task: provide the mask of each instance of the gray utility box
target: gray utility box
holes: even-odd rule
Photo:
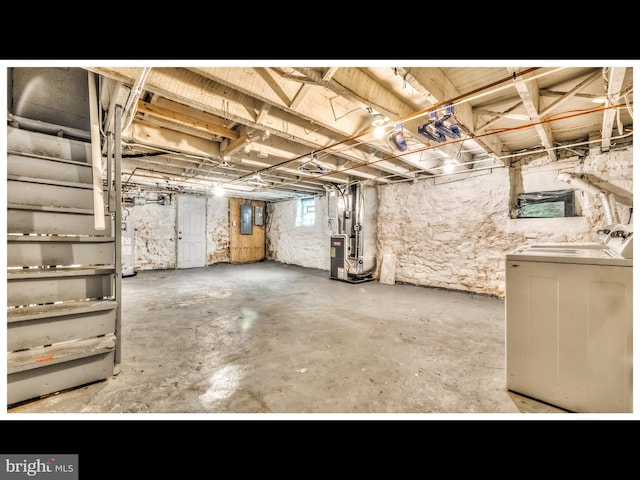
[[[331,237],[330,252],[331,257],[330,268],[330,275],[331,279],[348,280],[348,270],[346,260],[348,253],[348,236],[345,234],[338,234]]]

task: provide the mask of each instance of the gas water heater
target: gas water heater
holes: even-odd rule
[[[363,252],[364,248],[363,209],[364,199],[360,185],[354,184],[345,192],[340,192],[340,202],[337,202],[339,219],[338,224],[338,233],[332,234],[330,238],[330,278],[351,283],[360,283],[374,280],[372,273],[374,269],[366,267]]]

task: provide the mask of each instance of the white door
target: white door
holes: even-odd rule
[[[206,198],[187,195],[180,195],[177,199],[177,268],[188,268],[201,267],[206,265],[206,225],[205,208]]]

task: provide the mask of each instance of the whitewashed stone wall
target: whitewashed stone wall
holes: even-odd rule
[[[134,224],[135,246],[135,255],[134,270],[169,269],[176,268],[177,263],[176,230],[177,214],[175,196],[170,205],[163,205],[149,200],[143,205],[125,205],[123,211],[123,219],[129,218]],[[207,264],[229,261],[229,202],[226,197],[207,197],[206,206],[206,240]]]
[[[123,211],[123,220],[126,216],[133,222],[135,239],[135,253],[134,270],[169,269],[176,268],[176,207],[175,200],[169,205],[163,205],[156,203],[147,203],[143,205],[125,205]]]
[[[504,296],[505,254],[528,242],[588,242],[597,240],[596,231],[606,225],[601,201],[594,195],[577,190],[575,195],[577,218],[513,219],[515,202],[510,191],[526,192],[575,188],[555,178],[559,172],[574,173],[593,183],[616,193],[616,211],[621,223],[632,223],[631,211],[633,147],[601,153],[595,148],[583,159],[576,158],[553,163],[542,160],[515,167],[487,170],[468,178],[452,176],[366,188],[363,225],[365,258],[372,258],[378,276],[385,254],[395,259],[391,281]],[[295,227],[297,200],[266,204],[266,257],[271,260],[330,271],[330,236],[338,232],[338,215],[334,195],[316,196],[316,221],[314,227]],[[124,213],[135,223],[136,249],[135,269],[163,269],[176,267],[176,209],[173,201],[170,206],[154,203],[138,206],[126,206]],[[207,258],[209,264],[229,261],[228,198],[209,197],[207,201]]]
[[[313,227],[295,227],[298,200],[292,200],[268,204],[266,236],[268,259],[288,264],[294,264],[310,268],[316,268],[329,271],[331,266],[330,247],[330,239],[332,235],[340,233],[351,234],[350,224],[345,223],[337,206],[337,197],[334,193],[315,197],[315,223]],[[375,187],[360,185],[361,214],[362,256],[363,262],[362,271],[369,271],[376,268],[377,216],[377,192]]]
[[[395,281],[406,283],[499,295],[503,290],[503,267],[504,255],[514,244],[524,240],[523,236],[506,233],[506,225],[509,219],[509,169],[503,168],[478,176],[440,184],[437,179],[423,180],[414,184],[406,182],[379,187],[378,208],[378,255],[390,254],[395,256]]]
[[[613,192],[616,199],[616,213],[621,223],[632,223],[633,165],[633,147],[619,150],[612,150],[606,153],[588,155],[579,171],[584,174],[594,183]],[[599,202],[592,195],[588,199],[590,207],[586,214],[593,225],[603,222],[603,211]]]
[[[576,242],[597,240],[597,230],[607,225],[607,220],[601,199],[570,184],[556,179],[558,173],[569,173],[603,190],[614,192],[614,201],[615,212],[621,224],[632,222],[631,212],[633,185],[633,149],[632,146],[603,153],[596,149],[592,149],[589,155],[583,159],[575,158],[564,161],[551,163],[546,159],[513,169],[514,181],[523,184],[522,191],[527,192],[546,190],[575,189],[574,195],[578,218],[548,219],[521,219],[511,225],[518,230],[527,229],[527,236],[532,240],[551,242]],[[536,228],[529,228],[528,223],[532,224]]]
[[[297,200],[290,200],[268,204],[266,212],[266,255],[268,259],[287,264],[293,264],[306,267],[326,270],[330,269],[329,242],[331,233],[328,214],[329,208],[328,195],[315,196],[315,224],[311,226],[296,226]]]
[[[523,188],[521,192],[575,188],[556,179],[558,167],[544,161],[513,169],[496,169],[485,175],[441,183],[437,178],[413,183],[400,183],[379,187],[378,206],[378,258],[388,253],[395,256],[395,281],[413,284],[446,288],[500,296],[504,297],[505,265],[505,254],[528,242],[595,242],[597,229],[606,226],[601,202],[592,195],[577,191],[575,195],[582,216],[570,218],[511,218],[515,202],[510,193],[513,182],[519,182]],[[632,192],[632,148],[602,153],[591,153],[586,159],[562,163],[562,171],[588,175],[588,180],[619,189],[621,197]],[[630,211],[629,207],[617,206],[624,223],[629,223]]]
[[[220,262],[228,262],[230,257],[230,242],[229,219],[229,200],[225,197],[214,197],[207,197],[206,210],[207,225],[206,229],[207,243],[206,248],[208,265]]]

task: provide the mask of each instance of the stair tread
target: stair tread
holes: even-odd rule
[[[66,213],[94,214],[93,208],[60,207],[50,206],[37,205],[33,204],[11,203],[7,203],[7,209],[27,210],[51,212]],[[105,216],[109,213],[105,211]]]
[[[66,277],[75,276],[98,275],[110,274],[115,272],[114,266],[101,266],[99,267],[65,267],[43,268],[12,269],[7,271],[7,281],[18,279],[35,278]]]
[[[85,243],[111,243],[115,241],[115,237],[105,236],[101,236],[93,235],[95,236],[79,235],[66,235],[62,236],[54,235],[7,235],[7,242],[38,242]]]
[[[7,373],[10,374],[70,361],[112,351],[115,349],[116,339],[116,335],[112,333],[101,337],[97,337],[58,343],[53,345],[14,352],[7,353]]]
[[[7,322],[13,322],[22,321],[84,313],[115,309],[118,305],[118,302],[114,300],[76,300],[74,301],[68,301],[60,303],[23,307],[7,309]]]

